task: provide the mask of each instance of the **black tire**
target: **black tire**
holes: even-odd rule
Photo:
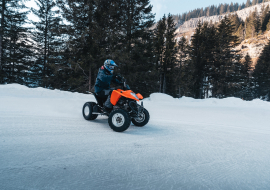
[[[93,107],[97,104],[93,102],[86,102],[83,107],[82,110],[83,117],[87,120],[94,120],[99,116],[96,114],[92,114],[93,110]]]
[[[142,127],[148,123],[150,118],[149,112],[145,109],[144,109],[141,116],[139,117],[141,118],[132,118],[132,120],[131,120],[134,125],[140,127]]]
[[[121,109],[116,109],[118,110],[113,110],[110,114],[108,120],[109,126],[110,124],[111,129],[117,132],[122,132],[128,129],[130,125],[131,121],[131,119],[129,115],[125,110]]]

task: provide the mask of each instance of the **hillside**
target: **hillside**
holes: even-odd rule
[[[200,21],[203,23],[204,22],[210,22],[214,23],[218,22],[224,18],[224,17],[229,15],[230,14],[237,14],[239,18],[240,18],[244,21],[250,14],[252,12],[256,10],[260,13],[262,6],[265,6],[265,8],[268,4],[270,7],[270,2],[265,2],[267,3],[262,3],[257,5],[246,8],[242,10],[227,14],[222,15],[218,15],[207,17],[202,17],[190,19],[190,20],[185,22],[182,24],[177,26],[177,31],[175,31],[179,34],[182,34],[188,32],[195,29]]]
[[[252,59],[253,63],[253,67],[256,65],[258,58],[260,55],[260,54],[270,39],[270,31],[268,31],[263,34],[259,35],[256,37],[247,39],[243,41],[242,41],[240,45],[236,47],[237,50],[241,50],[240,51],[243,56],[243,57],[248,54],[249,54]]]
[[[240,51],[243,56],[245,56],[248,52],[251,57],[253,61],[253,66],[255,65],[258,58],[264,47],[267,43],[270,38],[270,33],[269,31],[256,37],[244,40],[236,49]],[[209,22],[216,23],[223,19],[224,17],[229,15],[229,14],[225,14],[223,15],[219,15],[208,17],[206,17],[194,18],[188,21],[187,21],[180,25],[177,25],[177,31],[176,29],[177,36],[175,37],[179,40],[181,36],[185,36],[186,38],[190,39],[193,34],[194,31],[200,20],[203,24],[203,22]],[[240,18],[244,21],[250,14],[256,10],[260,14],[261,14],[261,10],[264,5],[266,7],[268,4],[270,7],[270,2],[266,2],[266,3],[257,4],[257,5],[246,8],[242,10],[231,13],[230,14],[237,14],[239,18]]]

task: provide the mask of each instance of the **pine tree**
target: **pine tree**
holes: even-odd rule
[[[247,0],[246,5],[245,3],[245,8],[252,6],[251,5],[251,4],[250,0]]]
[[[252,92],[252,82],[250,77],[250,73],[252,70],[252,62],[251,58],[248,53],[244,58],[244,62],[243,62],[241,70],[242,76],[242,82],[241,80],[242,86],[242,98],[246,100],[251,100],[255,97],[252,96],[254,96]]]
[[[251,13],[251,15],[247,18],[245,23],[246,25],[246,38],[254,37],[258,35],[258,34],[261,29],[261,22],[257,12],[257,10],[255,10],[255,11]]]
[[[237,32],[239,27],[242,23],[240,19],[237,14],[232,14],[234,15],[230,15],[229,18],[234,26],[234,30],[235,28],[234,33],[236,33]]]
[[[236,3],[234,5],[234,11],[238,11],[240,6],[238,5],[240,4]]]
[[[38,9],[32,8],[32,12],[38,17],[39,21],[35,22],[32,22],[35,27],[32,33],[34,42],[36,43],[36,59],[35,64],[32,68],[32,75],[31,77],[33,82],[36,86],[40,86],[49,88],[53,87],[54,80],[51,80],[51,77],[53,77],[53,72],[52,68],[57,64],[59,64],[60,51],[63,51],[60,47],[63,43],[59,32],[62,26],[60,24],[61,19],[58,12],[53,10],[57,6],[53,0],[36,0],[36,2]]]
[[[230,15],[229,18],[231,20],[232,24],[234,27],[234,29],[233,34],[237,36],[239,40],[239,42],[242,42],[245,38],[244,23],[238,16],[237,14],[232,14],[234,15]]]
[[[213,78],[213,84],[212,95],[215,97],[227,97],[233,94],[233,93],[238,87],[237,85],[239,81],[239,70],[240,65],[239,63],[241,57],[237,55],[237,51],[232,50],[238,44],[238,40],[237,36],[233,35],[234,27],[231,21],[226,16],[220,23],[217,28],[217,45],[215,49],[215,56],[216,54],[214,65],[214,70],[212,78]]]
[[[261,54],[255,67],[253,75],[255,82],[255,86],[256,94],[258,98],[263,98],[269,101],[270,99],[270,62],[269,58],[270,50],[270,42],[268,42],[268,43],[264,48]]]
[[[221,15],[225,13],[228,13],[243,9],[263,2],[262,0],[252,0],[252,3],[250,0],[246,0],[248,1],[246,3],[242,3],[241,5],[237,3],[233,4],[234,3],[229,4],[225,3],[226,4],[221,4],[218,6],[214,6],[214,5],[206,7],[207,8],[201,9],[195,9],[187,13],[183,13],[183,14],[178,16],[182,18],[180,19],[183,21],[187,21],[191,19],[192,18],[197,18],[203,16]]]
[[[211,13],[210,10],[210,8],[208,6],[207,9],[206,16],[209,17]]]
[[[2,69],[3,59],[2,53],[3,51],[3,36],[4,32],[5,14],[6,4],[6,0],[4,0],[0,2],[1,19],[0,34],[0,84],[3,83],[4,73]]]
[[[248,54],[244,57],[243,68],[243,73],[244,73],[246,78],[248,79],[249,77],[249,73],[252,69],[252,60],[249,54]]]
[[[238,7],[238,11],[241,10],[242,6],[241,5]]]
[[[162,19],[158,21],[157,26],[155,32],[155,37],[156,41],[155,46],[156,57],[157,55],[156,64],[157,68],[159,71],[160,81],[159,79],[160,87],[159,91],[164,93],[168,93],[173,96],[176,96],[176,88],[175,83],[176,85],[175,74],[175,70],[174,70],[176,62],[176,52],[175,45],[176,47],[175,36],[175,31],[176,29],[175,24],[173,18],[171,14],[169,14],[167,18],[164,14]]]
[[[215,7],[214,7],[212,16],[213,15],[217,15],[218,13],[218,9]]]
[[[162,92],[163,82],[163,73],[161,69],[162,64],[163,66],[164,60],[165,42],[166,23],[167,18],[166,18],[165,14],[162,19],[160,19],[157,23],[157,25],[154,32],[155,34],[155,43],[154,48],[155,48],[156,64],[156,69],[159,70],[160,79],[159,82],[160,83],[159,92]]]
[[[239,43],[238,37],[234,35],[235,30],[233,22],[226,16],[216,27],[207,23],[201,24],[199,23],[191,40],[191,45],[188,52],[188,59],[182,60],[179,81],[181,88],[180,94],[190,96],[197,98],[203,98],[211,96],[213,97],[222,98],[231,96],[242,97],[247,97],[247,89],[251,88],[251,83],[248,88],[246,80],[250,80],[246,74],[245,68],[250,68],[242,65],[240,61],[241,57],[238,51],[233,50]],[[179,47],[185,47],[183,46],[180,42]],[[184,80],[187,85],[182,85]],[[185,78],[190,80],[186,82]]]
[[[176,85],[175,77],[176,79],[175,74],[176,74],[174,69],[176,64],[176,47],[175,36],[176,26],[173,19],[171,14],[169,14],[167,18],[167,26],[165,36],[166,41],[165,42],[164,62],[163,69],[164,74],[163,83],[163,93],[167,93],[173,96],[176,96],[176,88],[175,83]]]
[[[267,28],[267,25],[270,19],[269,5],[268,4],[266,8],[263,7],[261,11],[262,11],[261,20],[261,29],[263,33]]]
[[[139,91],[145,94],[149,94],[151,88],[155,86],[151,86],[152,80],[148,77],[149,73],[154,74],[153,61],[152,42],[153,38],[152,33],[149,29],[154,23],[154,16],[152,12],[152,7],[149,0],[132,0],[128,1],[122,0],[120,2],[121,23],[119,33],[123,33],[127,35],[119,35],[123,37],[121,41],[122,45],[118,47],[119,51],[119,55],[114,58],[114,60],[121,62],[120,73],[126,77],[130,85],[134,91]],[[126,55],[123,58],[122,55]]]
[[[266,26],[266,30],[269,31],[270,29],[270,19]]]
[[[202,30],[202,25],[200,21],[199,22],[196,29],[194,34],[192,37],[191,42],[190,53],[190,57],[192,61],[189,63],[192,64],[194,67],[194,73],[193,75],[197,77],[195,78],[194,79],[194,87],[193,89],[195,98],[202,98],[202,91],[201,93],[202,87],[203,73],[204,61],[202,58],[202,49],[200,48],[203,48],[201,42],[202,44],[202,34],[201,36]]]
[[[114,30],[110,31],[109,24],[110,20],[113,23],[117,24],[121,21],[116,22],[114,12],[110,14],[108,9],[113,6],[115,2],[107,1],[97,1],[91,0],[83,1],[59,0],[58,3],[61,9],[63,17],[70,23],[66,27],[66,34],[69,38],[67,43],[65,58],[69,66],[65,71],[71,73],[71,75],[68,79],[67,83],[71,91],[78,91],[80,92],[93,91],[93,85],[98,68],[105,60],[106,53],[110,54],[110,49],[114,47],[108,45],[110,40],[112,40],[110,34],[114,32]],[[104,33],[108,33],[107,40]]]
[[[236,32],[237,37],[238,35],[239,41],[240,42],[242,42],[245,38],[245,29],[243,25],[244,24],[240,24],[237,31]]]
[[[4,0],[0,2],[1,19],[0,34],[0,83],[3,83],[1,82],[3,77],[2,68],[2,48],[3,50],[2,45],[3,38],[4,26],[5,15],[4,12],[5,14],[6,4],[6,0]]]
[[[193,64],[189,64],[188,59],[190,47],[189,47],[187,39],[183,36],[182,36],[178,43],[178,64],[175,69],[177,74],[177,76],[176,78],[178,82],[178,97],[187,96],[192,96],[193,93],[191,91],[193,84],[193,68],[191,68],[191,65]]]
[[[221,15],[225,13],[225,5],[221,4],[219,10],[219,14]]]
[[[163,18],[158,21],[154,32],[155,34],[155,42],[156,40],[155,47],[156,63],[156,67],[158,70],[158,65],[161,63],[163,63],[164,52],[165,46],[164,48],[165,43],[165,39],[166,23],[166,17],[164,14]]]
[[[230,12],[234,12],[235,10],[234,9],[235,7],[233,3],[231,1],[230,7],[229,5]],[[236,8],[236,10],[237,10],[237,9]]]
[[[246,7],[245,3],[242,3],[241,8],[242,9],[246,8]]]
[[[1,14],[0,45],[1,56],[0,71],[0,83],[18,83],[22,84],[27,85],[28,83],[27,75],[29,71],[29,67],[31,64],[31,53],[28,29],[24,25],[26,24],[28,11],[27,11],[25,6],[22,1],[16,0],[6,0],[2,1],[1,8]]]
[[[107,1],[101,0],[94,0],[80,1],[67,0],[63,1],[59,1],[64,16],[71,24],[67,27],[70,38],[68,42],[68,49],[71,54],[70,67],[75,72],[72,77],[72,84],[77,84],[70,88],[83,91],[92,91],[98,68],[103,64],[106,59],[113,59],[119,66],[119,73],[124,76],[135,91],[139,89],[144,94],[148,94],[151,87],[151,81],[148,77],[149,73],[155,73],[151,70],[153,65],[152,44],[153,37],[150,28],[154,22],[154,16],[151,12],[153,7],[149,4],[149,0],[136,0],[132,1],[116,0],[111,0]]]
[[[209,25],[206,21],[203,26],[199,23],[191,40],[190,55],[190,63],[188,64],[191,64],[190,68],[194,68],[194,79],[193,84],[194,82],[193,90],[195,99],[196,98],[204,98],[207,93],[209,88],[210,76],[210,69],[212,66],[214,60],[213,49],[216,45],[216,40],[215,29],[213,25]]]
[[[227,4],[226,13],[230,13],[231,12],[229,4],[228,6]]]

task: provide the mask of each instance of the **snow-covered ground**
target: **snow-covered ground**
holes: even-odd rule
[[[121,134],[111,130],[105,116],[99,117],[94,121],[84,120],[81,111],[83,104],[87,101],[94,101],[94,96],[39,88],[32,89],[16,84],[0,85],[0,190],[34,190],[61,189],[80,190],[90,189],[97,190],[111,190],[147,189],[152,190],[185,189],[245,189],[270,189],[270,103],[259,100],[248,102],[236,98],[196,100],[188,98],[175,99],[165,94],[153,94],[143,101],[150,114],[150,121],[145,127],[141,128],[131,125],[129,129]]]

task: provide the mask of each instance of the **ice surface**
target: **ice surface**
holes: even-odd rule
[[[88,101],[94,101],[94,97],[90,95],[38,88],[32,89],[16,84],[0,85],[0,190],[43,189],[93,189],[97,190],[114,189],[149,189],[154,190],[163,189],[270,189],[270,103],[259,100],[254,100],[249,102],[234,98],[197,100],[185,97],[179,99],[163,94],[155,93],[144,100],[144,105],[150,113],[150,122],[146,126],[141,128],[131,125],[129,129],[122,133],[113,132],[107,122],[107,117],[99,117],[94,121],[87,121],[82,117],[81,110],[84,103]]]

